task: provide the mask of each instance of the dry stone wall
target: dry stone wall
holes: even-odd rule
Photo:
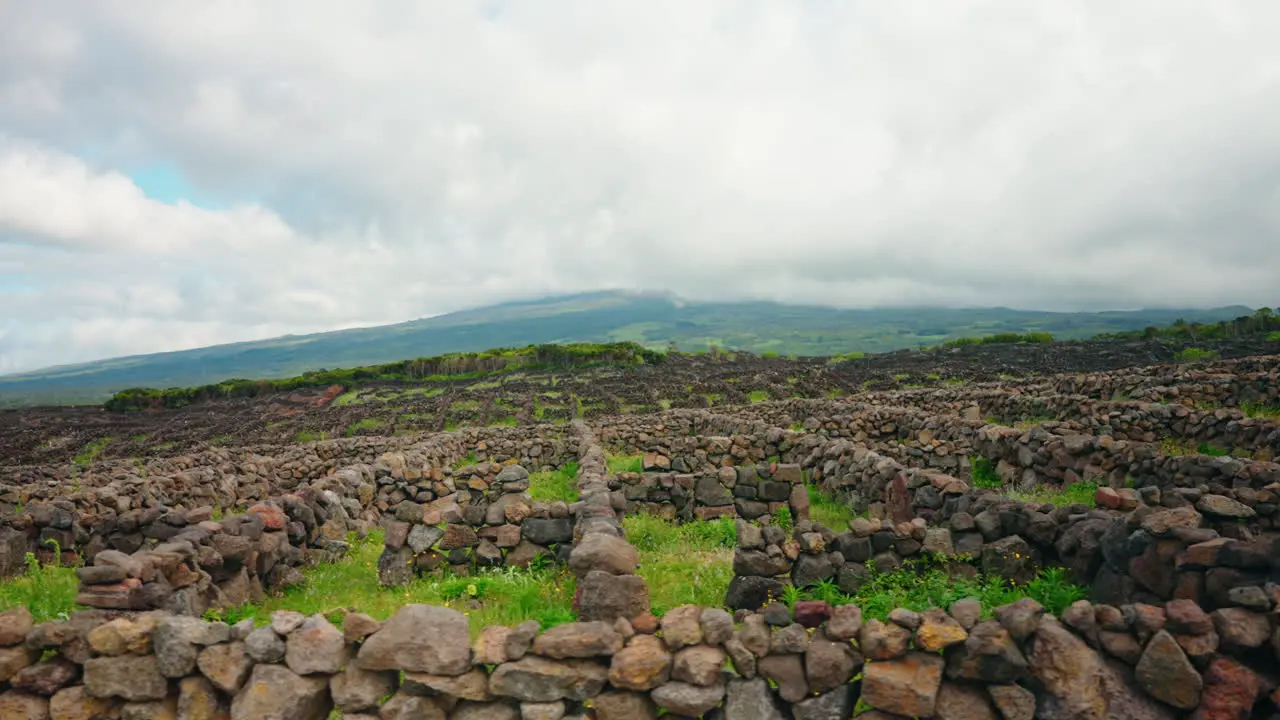
[[[24,608],[0,613],[0,718],[325,718],[335,706],[348,718],[646,718],[659,716],[782,720],[926,718],[1272,718],[1280,696],[1280,473],[1260,456],[1275,449],[1275,422],[1219,408],[1276,400],[1276,357],[1211,364],[872,394],[856,401],[790,400],[716,411],[682,410],[550,427],[494,428],[406,438],[354,438],[289,448],[222,449],[144,464],[6,468],[0,476],[0,561],[16,570],[26,550],[90,560],[80,571],[82,610],[61,621],[35,625]],[[447,608],[406,605],[383,623],[352,610],[340,618],[279,613],[264,627],[204,622],[204,610],[239,604],[304,579],[300,567],[341,559],[351,534],[362,535],[379,523],[387,540],[378,573],[385,585],[401,584],[420,572],[470,572],[480,566],[528,564],[540,555],[565,564],[577,577],[576,622],[545,629],[535,623],[470,630],[465,616]],[[1091,592],[1056,618],[1028,599],[985,613],[973,598],[923,613],[898,607],[883,619],[864,619],[858,606],[779,602],[786,589],[828,581],[855,595],[874,571],[891,571],[923,557],[948,568],[1025,582],[1043,567],[1062,565]],[[621,519],[639,511],[685,521],[734,516],[738,539],[726,609],[683,606],[656,617]],[[972,485],[971,458],[989,458],[1009,490],[1097,481],[1096,507],[1028,502]],[[529,471],[558,467],[579,462],[575,503],[537,503],[528,496]],[[836,529],[809,520],[807,483],[847,502],[864,516]],[[1159,441],[1170,437],[1248,449],[1253,459],[1163,453]],[[609,473],[605,449],[643,456],[641,473]],[[1040,408],[1060,419],[1014,428],[986,421],[1026,416]],[[795,521],[787,530],[774,520],[784,507]]]
[[[1118,607],[1079,601],[1058,618],[1030,599],[999,607],[987,618],[976,600],[960,600],[950,607],[921,613],[897,608],[885,620],[864,618],[858,607],[812,602],[769,606],[758,614],[684,605],[656,617],[575,622],[542,630],[536,623],[482,628],[473,641],[466,617],[454,609],[406,604],[383,623],[354,611],[343,616],[338,627],[326,616],[276,612],[265,626],[249,620],[233,625],[158,612],[120,616],[100,611],[80,611],[65,621],[34,625],[23,607],[0,614],[0,712],[3,718],[199,718],[320,720],[339,708],[347,720],[574,718],[604,720],[646,720],[657,716],[781,720],[914,718],[1127,718],[1131,719],[1268,717],[1275,680],[1251,667],[1257,654],[1276,654],[1275,617],[1236,608],[1206,613],[1190,601]]]

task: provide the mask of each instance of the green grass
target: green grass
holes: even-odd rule
[[[578,501],[578,491],[576,485],[578,471],[579,467],[577,463],[570,462],[558,470],[549,472],[531,473],[530,478],[529,496],[535,501],[553,502],[560,501],[571,503]]]
[[[807,486],[808,495],[810,500],[810,519],[838,532],[842,532],[848,529],[850,521],[855,517],[855,513],[847,503],[842,502],[813,486]]]
[[[383,427],[383,421],[376,418],[363,418],[353,423],[346,428],[345,435],[348,437],[352,437],[364,431],[376,431]]]
[[[990,617],[994,608],[1028,596],[1039,602],[1051,613],[1059,614],[1074,602],[1087,596],[1086,590],[1070,582],[1063,568],[1048,568],[1041,571],[1029,582],[1019,585],[1011,583],[997,576],[978,576],[972,579],[955,576],[928,561],[915,560],[890,573],[871,573],[869,580],[853,596],[841,592],[833,581],[825,581],[807,589],[788,588],[780,599],[790,604],[802,599],[824,600],[834,605],[857,604],[867,618],[884,620],[894,608],[903,608],[919,612],[936,608],[947,609],[956,600],[973,597],[981,603],[983,617]]]
[[[1047,487],[1039,487],[1030,491],[1009,491],[1008,497],[1025,502],[1050,503],[1056,506],[1065,506],[1075,504],[1083,504],[1093,507],[1095,503],[1095,495],[1099,486],[1096,482],[1082,482],[1057,488]]]
[[[487,424],[488,427],[510,427],[518,425],[517,419],[513,416],[509,416],[490,421]]]
[[[356,403],[360,395],[360,391],[356,390],[351,390],[337,397],[330,405],[337,407],[347,406]]]
[[[707,402],[708,405],[713,405],[717,402],[722,399],[721,394],[715,393],[706,393],[702,395]]]
[[[751,403],[755,403],[764,402],[769,400],[769,395],[767,391],[759,390],[749,392],[748,397]]]
[[[295,442],[302,443],[321,441],[328,439],[327,432],[322,431],[318,432],[307,430],[301,430],[295,436]]]
[[[75,607],[75,599],[79,585],[74,568],[57,565],[40,566],[33,553],[26,553],[27,569],[25,573],[0,582],[0,611],[22,606],[27,607],[37,623],[66,618]]]
[[[250,616],[260,624],[268,621],[275,610],[291,610],[310,615],[320,613],[336,621],[348,610],[366,613],[378,619],[386,619],[404,604],[419,603],[450,607],[469,616],[473,636],[487,625],[514,625],[529,619],[538,620],[544,628],[573,621],[572,601],[576,582],[567,569],[547,567],[527,570],[508,568],[482,571],[472,576],[445,576],[441,578],[420,578],[401,588],[383,588],[377,582],[376,563],[383,546],[381,533],[375,530],[366,540],[355,543],[349,556],[339,563],[318,565],[305,570],[306,582],[277,596],[269,597],[260,605],[244,606],[210,614],[231,623]],[[471,607],[474,600],[480,607]]]
[[[979,488],[1000,488],[1003,484],[995,469],[995,463],[989,459],[984,457],[971,458],[971,472],[972,484]]]
[[[481,405],[480,401],[474,400],[460,400],[452,403],[448,408],[452,410],[465,411],[475,410],[479,409]]]
[[[1280,342],[1280,331],[1275,331],[1277,332],[1272,332],[1267,335],[1267,340],[1273,342]]]
[[[1240,408],[1247,418],[1257,418],[1280,419],[1280,406],[1270,405],[1266,405],[1259,403],[1246,402],[1241,404]]]
[[[1168,438],[1160,442],[1160,453],[1169,456],[1181,456],[1199,454],[1214,457],[1220,457],[1227,456],[1232,454],[1230,450],[1215,446],[1205,442],[1194,444],[1190,441]]]
[[[473,450],[457,460],[453,465],[453,469],[456,470],[468,466],[477,464],[480,461],[477,455]]]
[[[650,515],[642,514],[624,518],[623,525],[627,538],[640,552],[640,567],[637,574],[649,585],[653,613],[659,614],[683,604],[695,604],[706,607],[722,607],[732,576],[732,559],[737,536],[733,518],[721,518],[711,521],[699,521],[678,525]]]
[[[82,467],[89,465],[114,441],[114,438],[106,437],[91,442],[84,447],[81,452],[72,459],[73,463]]]
[[[643,471],[643,455],[609,455],[607,458],[607,466],[609,473],[613,473],[632,472],[639,473]]]

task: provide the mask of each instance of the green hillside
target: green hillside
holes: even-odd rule
[[[409,358],[551,343],[628,341],[662,349],[673,343],[686,352],[714,346],[785,355],[831,355],[852,352],[879,352],[936,344],[955,338],[1010,333],[1046,332],[1061,340],[1168,325],[1181,318],[1189,322],[1212,322],[1249,314],[1253,310],[1240,306],[1205,310],[1174,309],[1092,313],[1057,313],[1006,309],[888,308],[845,310],[764,302],[732,303],[695,303],[667,295],[600,292],[491,306],[392,325],[207,347],[193,350],[126,357],[0,377],[0,406],[101,402],[118,390],[134,387],[186,387],[212,384],[231,378],[284,378],[315,370],[382,364]]]

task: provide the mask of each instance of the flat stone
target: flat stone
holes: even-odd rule
[[[533,642],[533,652],[539,655],[558,659],[569,658],[583,658],[612,655],[622,648],[622,639],[614,629],[611,623],[601,621],[568,623],[556,626],[539,635]]]
[[[168,692],[168,682],[158,669],[156,657],[151,655],[91,658],[84,663],[84,686],[89,695],[99,698],[118,698],[131,701],[162,700]]]
[[[693,717],[699,717],[718,705],[724,697],[725,685],[701,686],[678,682],[669,682],[652,690],[650,696],[656,704],[672,713]]]
[[[596,696],[594,700],[594,706],[597,720],[657,720],[657,708],[647,693],[623,691],[609,691]]]
[[[476,668],[459,676],[435,675],[423,673],[405,673],[402,687],[405,691],[417,695],[430,695],[439,694],[458,699],[479,702],[487,702],[492,698],[488,688],[488,675],[482,668]]]
[[[9,720],[49,720],[49,700],[34,694],[18,690],[10,690],[0,694],[0,717]]]
[[[599,694],[608,678],[608,668],[593,660],[577,659],[553,660],[530,655],[515,661],[499,665],[490,676],[490,692],[498,696],[509,697],[528,702],[549,702],[560,699],[582,701]]]

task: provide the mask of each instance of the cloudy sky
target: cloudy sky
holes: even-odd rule
[[[0,0],[0,373],[110,356],[410,319],[505,300],[600,288],[664,289],[695,298],[761,298],[851,306],[886,304],[1002,305],[1054,309],[1280,303],[1280,4],[1272,0],[941,0],[926,2],[695,0],[433,0],[164,0]]]

